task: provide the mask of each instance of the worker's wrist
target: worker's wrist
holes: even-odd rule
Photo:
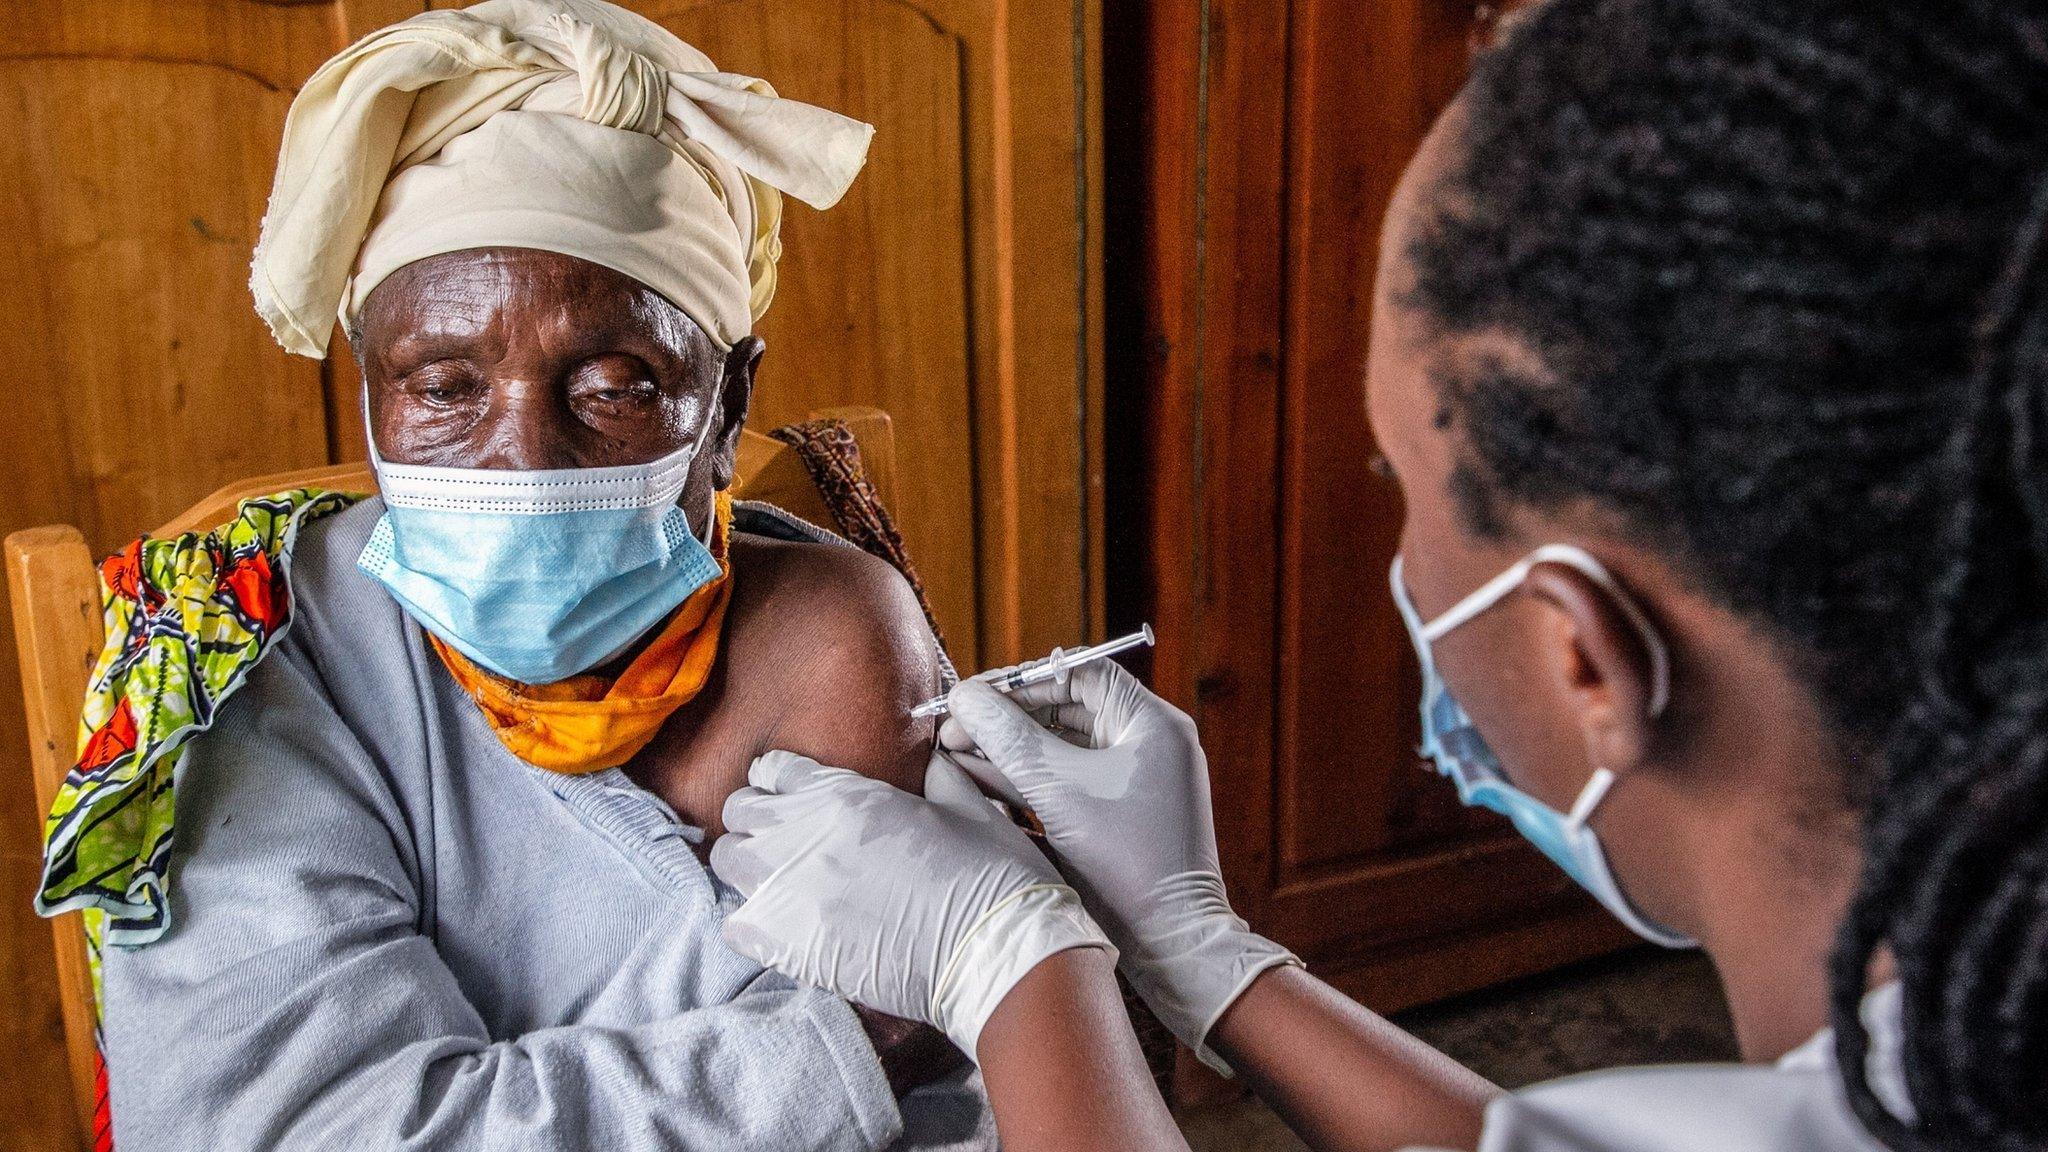
[[[1052,955],[1078,948],[1100,948],[1114,961],[1116,949],[1086,911],[1074,890],[1064,885],[1038,885],[1018,892],[983,914],[959,944],[933,988],[932,1019],[964,1054],[975,1055],[981,1030],[1009,992],[1037,965]]]
[[[1045,1052],[1050,1028],[1087,1028],[1090,1018],[1105,1018],[1117,1026],[1129,1027],[1117,978],[1116,953],[1104,948],[1074,948],[1046,957],[1022,976],[989,1016],[979,1038],[975,1061],[988,1075],[987,1063],[1026,1054],[1034,1055]],[[1091,1004],[1115,1004],[1112,1013],[1092,1012],[1076,1007]]]
[[[1220,879],[1206,879],[1201,883],[1184,884],[1176,907],[1162,902],[1159,914],[1128,926],[1129,936],[1118,941],[1123,947],[1121,967],[1133,987],[1161,1021],[1206,1064],[1223,1075],[1233,1075],[1229,1066],[1206,1044],[1208,1033],[1233,1002],[1263,973],[1277,966],[1302,964],[1290,950],[1252,931],[1224,900]]]

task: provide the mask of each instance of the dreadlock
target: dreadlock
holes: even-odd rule
[[[1831,1008],[1842,1075],[1863,1124],[1900,1152],[2048,1147],[2048,6],[2028,0],[1548,0],[1475,63],[1461,160],[1415,250],[1415,303],[1448,333],[1509,332],[1540,354],[1542,378],[1495,363],[1438,381],[1467,446],[1453,487],[1476,531],[1497,523],[1490,500],[1550,509],[1591,501],[1777,638],[1822,703],[1848,767],[1838,793],[1860,813],[1864,869],[1831,959]],[[1875,954],[1888,948],[1900,973],[1910,1118],[1893,1115],[1871,1089],[1859,1005]]]

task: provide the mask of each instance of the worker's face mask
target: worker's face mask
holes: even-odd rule
[[[1398,554],[1390,570],[1391,589],[1424,673],[1421,712],[1422,742],[1418,751],[1454,782],[1463,804],[1487,808],[1508,817],[1520,833],[1573,878],[1629,928],[1649,941],[1671,948],[1695,947],[1696,942],[1655,924],[1637,910],[1620,889],[1609,868],[1602,845],[1587,822],[1616,779],[1610,769],[1598,768],[1567,813],[1561,813],[1514,786],[1467,714],[1449,692],[1434,663],[1431,645],[1444,635],[1482,613],[1520,586],[1536,563],[1555,562],[1580,570],[1610,594],[1637,630],[1649,654],[1653,680],[1650,713],[1654,717],[1664,709],[1668,693],[1668,655],[1661,638],[1626,593],[1598,561],[1582,550],[1568,545],[1548,545],[1538,549],[1427,624],[1421,621],[1406,589]]]
[[[713,421],[707,418],[695,442],[650,463],[604,468],[519,471],[403,465],[381,461],[372,442],[371,454],[386,509],[358,560],[420,624],[484,668],[515,681],[547,684],[596,667],[621,653],[695,591],[718,577],[721,569],[704,542],[695,537],[677,501]]]

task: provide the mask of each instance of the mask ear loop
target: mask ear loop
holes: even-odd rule
[[[1644,645],[1650,660],[1652,683],[1645,716],[1655,719],[1668,707],[1670,673],[1668,648],[1641,608],[1605,566],[1585,550],[1570,544],[1550,544],[1539,547],[1423,627],[1422,638],[1430,643],[1481,614],[1524,583],[1533,566],[1547,562],[1560,563],[1577,570],[1599,585],[1622,612]]]
[[[684,487],[687,488],[688,474],[694,470],[702,455],[702,451],[707,441],[709,430],[714,422],[712,411],[707,411],[692,449],[689,469],[685,472]],[[707,551],[711,551],[716,540],[717,522],[718,516],[715,490],[713,496],[713,504],[708,514],[705,535],[699,542]],[[717,409],[715,402],[711,407]]]
[[[1661,637],[1629,593],[1598,559],[1574,545],[1554,544],[1540,547],[1515,566],[1523,577],[1538,563],[1549,562],[1561,563],[1582,573],[1601,587],[1621,610],[1643,642],[1651,662],[1652,692],[1645,713],[1651,719],[1660,716],[1669,703],[1669,653]],[[1566,816],[1566,825],[1574,831],[1583,830],[1617,780],[1615,773],[1607,767],[1597,767]]]
[[[367,379],[360,390],[362,415],[369,460],[374,475],[382,470],[383,461],[376,445],[374,427],[372,422]]]
[[[1562,563],[1581,572],[1603,588],[1633,627],[1645,648],[1651,664],[1651,695],[1645,715],[1652,719],[1661,716],[1668,706],[1670,691],[1670,659],[1667,645],[1635,599],[1600,561],[1584,550],[1573,545],[1551,544],[1539,548],[1524,560],[1524,574],[1537,563],[1550,562]]]
[[[1617,778],[1612,770],[1603,767],[1597,768],[1574,803],[1566,818],[1567,825],[1575,831],[1584,828],[1595,810],[1611,789]]]

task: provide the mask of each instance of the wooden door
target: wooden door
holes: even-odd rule
[[[777,298],[759,329],[767,345],[750,424],[764,429],[838,404],[869,404],[891,412],[902,451],[895,511],[956,659],[974,667],[1011,662],[1100,630],[1100,527],[1099,276],[1091,246],[1100,147],[1089,127],[1094,107],[1093,0],[621,0],[706,52],[721,68],[768,78],[781,93],[867,120],[877,127],[867,167],[841,204],[823,214],[786,199]]]
[[[1295,0],[1279,5],[1216,0],[1204,5],[1142,0],[1108,12],[1104,50],[1129,70],[1112,74],[1105,135],[1110,142],[1110,398],[1112,623],[1149,616],[1161,635],[1153,666],[1154,685],[1196,713],[1209,751],[1220,836],[1232,898],[1261,929],[1300,951],[1313,969],[1380,1009],[1399,1008],[1611,948],[1627,937],[1493,814],[1460,809],[1451,788],[1416,762],[1418,674],[1385,583],[1402,516],[1397,491],[1372,474],[1362,395],[1371,282],[1382,210],[1405,162],[1462,79],[1476,6],[1451,0]]]
[[[762,329],[768,343],[752,425],[761,429],[835,404],[876,404],[897,417],[899,518],[958,661],[971,667],[1010,661],[1100,632],[1100,316],[1094,0],[633,0],[727,68],[769,77],[782,91],[876,123],[872,162],[845,202],[823,215],[789,202],[780,295]],[[0,428],[9,480],[0,486],[0,534],[40,523],[73,523],[103,552],[233,479],[364,456],[354,371],[344,352],[325,365],[282,354],[253,313],[245,284],[285,113],[296,87],[326,58],[364,32],[430,6],[428,0],[7,0],[0,42],[0,107],[12,129],[1,149],[16,189],[0,221],[0,368],[12,406]],[[0,619],[0,973],[15,991],[1,1016],[0,1149],[73,1147],[82,1139],[67,1091],[47,931],[30,913],[41,815],[31,799],[13,639]]]
[[[254,315],[244,286],[286,110],[295,86],[337,46],[353,21],[381,22],[390,6],[135,3],[9,3],[0,48],[0,112],[12,126],[0,148],[14,190],[0,210],[0,373],[9,383],[0,439],[8,479],[0,485],[0,533],[47,522],[78,525],[96,549],[106,550],[230,479],[328,459],[324,366],[282,354]],[[82,1141],[64,1061],[49,931],[32,913],[41,819],[32,798],[11,625],[0,621],[0,975],[11,991],[0,1025],[1,1148],[73,1148]]]

